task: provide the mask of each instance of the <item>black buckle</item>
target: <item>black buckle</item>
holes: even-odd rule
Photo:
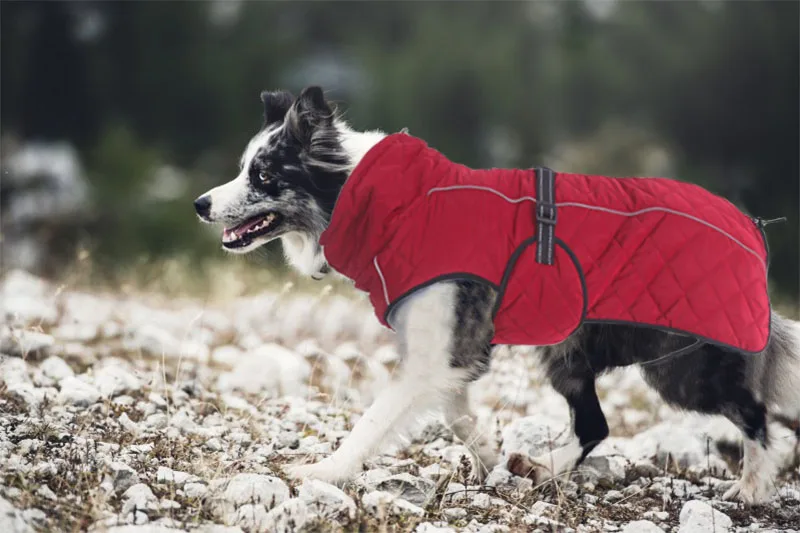
[[[544,224],[555,225],[557,222],[557,212],[556,205],[553,203],[539,201],[537,202],[536,221]]]

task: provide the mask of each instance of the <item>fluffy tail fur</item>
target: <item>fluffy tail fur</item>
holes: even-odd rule
[[[766,350],[760,355],[750,357],[748,364],[748,376],[752,390],[759,394],[772,418],[798,432],[798,421],[800,421],[800,323],[773,312],[771,337]]]

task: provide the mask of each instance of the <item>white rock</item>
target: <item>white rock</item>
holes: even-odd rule
[[[377,485],[378,490],[384,491],[406,500],[416,505],[424,506],[433,495],[435,491],[435,485],[431,480],[413,476],[407,473],[394,475],[379,482]]]
[[[117,396],[127,392],[137,391],[141,388],[142,384],[138,378],[127,369],[128,364],[120,360],[113,360],[105,363],[103,367],[96,371],[94,382],[101,395],[105,398],[109,398]]]
[[[106,529],[107,533],[176,533],[182,530],[180,530],[164,526],[152,524],[146,525],[132,525],[116,526]]]
[[[7,389],[6,391],[10,396],[15,397],[21,400],[31,409],[36,409],[46,397],[46,389],[34,387],[34,384],[21,382],[7,385]],[[54,393],[51,397],[56,395]]]
[[[346,517],[351,520],[355,518],[356,508],[355,502],[346,494],[340,489],[332,485],[316,480],[306,479],[302,484],[298,490],[298,495],[299,499],[305,502],[309,510],[318,515],[337,521]]]
[[[728,532],[732,527],[732,521],[728,516],[721,512],[714,509],[708,504],[704,502],[696,500],[692,500],[685,503],[682,508],[679,517],[680,526],[679,533],[693,533]]]
[[[293,533],[301,529],[308,523],[311,518],[310,513],[305,502],[297,498],[293,498],[282,503],[270,511],[257,518],[254,513],[251,518],[245,512],[241,515],[237,516],[237,523],[252,530],[263,531],[273,533]]]
[[[139,477],[137,472],[127,465],[121,462],[116,461],[108,463],[107,467],[110,473],[110,478],[111,488],[118,494],[123,493],[133,486],[139,483]]]
[[[382,491],[374,491],[364,494],[361,500],[363,508],[370,514],[380,519],[389,516],[405,516],[409,515],[418,516],[424,516],[424,509],[406,500],[388,492]]]
[[[208,492],[208,485],[201,483],[186,483],[183,488],[184,492],[188,498],[201,498],[205,496]]]
[[[162,499],[159,504],[159,508],[163,510],[176,509],[180,509],[181,505],[177,501],[169,499]]]
[[[7,385],[26,383],[31,383],[29,364],[25,360],[18,358],[0,354],[0,379]]]
[[[127,414],[123,412],[117,419],[121,426],[128,431],[134,434],[139,434],[140,430],[139,426],[134,422],[133,422]]]
[[[560,444],[555,442],[556,437],[563,433],[564,424],[546,420],[539,416],[518,418],[502,430],[503,440],[502,453],[505,457],[516,452],[526,454],[532,458],[559,448]]]
[[[443,467],[439,463],[435,463],[420,469],[419,472],[420,476],[435,481],[448,477],[452,474],[451,470]]]
[[[21,512],[14,508],[12,504],[0,496],[0,530],[4,533],[33,533],[33,528],[25,521]]]
[[[179,356],[181,351],[181,343],[172,333],[160,326],[150,323],[147,323],[136,326],[130,326],[123,332],[123,347],[126,351],[137,352],[141,352],[147,355],[158,357],[164,356],[168,358],[174,358]]]
[[[248,529],[248,523],[260,523],[266,515],[267,511],[289,499],[289,489],[285,482],[276,477],[258,474],[242,473],[235,476],[226,483],[215,482],[222,485],[222,493],[215,497],[212,503],[213,508],[216,514],[222,517],[229,523],[234,523]]]
[[[249,354],[239,359],[231,372],[221,374],[217,381],[217,388],[225,393],[235,390],[250,394],[259,394],[270,393],[276,396],[280,394],[281,386],[281,364],[272,358],[256,358]]]
[[[68,377],[73,377],[74,373],[70,366],[62,359],[56,356],[50,356],[41,363],[40,368],[44,375],[58,382]]]
[[[177,471],[162,466],[157,469],[156,480],[158,483],[173,484],[178,486],[183,485],[189,481],[192,481],[198,479],[197,477],[185,472]]]
[[[52,297],[48,298],[34,297],[29,293],[22,293],[10,294],[3,290],[0,296],[2,315],[7,323],[22,327],[35,327],[54,324],[58,319],[58,310]]]
[[[254,474],[242,473],[233,477],[228,484],[224,493],[226,499],[237,505],[248,503],[260,503],[271,507],[289,499],[289,490],[287,485],[280,479],[276,477]]]
[[[56,399],[57,403],[62,404],[69,404],[80,407],[85,407],[98,401],[101,396],[100,392],[92,385],[76,377],[67,377],[62,380],[60,384],[61,389]]]
[[[243,358],[243,351],[238,347],[231,345],[223,345],[225,346],[220,346],[214,349],[211,354],[211,360],[216,363],[233,367]]]
[[[7,326],[2,326],[0,329],[0,352],[19,357],[27,357],[33,355],[40,356],[46,353],[54,345],[54,340],[52,336],[38,331],[23,329],[12,329]]]
[[[75,342],[88,343],[97,339],[100,333],[98,325],[93,323],[73,323],[69,324],[63,324],[51,330],[51,334],[60,341],[65,342]]]
[[[454,529],[446,526],[442,526],[436,525],[430,522],[422,522],[414,529],[414,533],[456,533]]]
[[[621,533],[664,533],[664,530],[652,522],[647,520],[640,520],[636,521],[630,522],[623,527]]]
[[[800,502],[800,490],[789,486],[785,486],[779,489],[778,494],[781,499],[791,501]]]
[[[597,486],[606,487],[613,487],[625,479],[628,462],[625,458],[617,455],[590,455],[584,461],[576,476],[576,480],[581,481],[590,481]]]
[[[631,460],[646,459],[654,458],[657,465],[664,465],[668,456],[683,469],[696,464],[703,465],[707,452],[707,446],[704,439],[697,430],[691,429],[669,422],[663,422],[636,435],[629,441],[625,455]],[[715,446],[711,445],[711,451],[715,452]]]
[[[39,509],[35,508],[31,508],[21,512],[26,522],[31,523],[31,522],[38,523],[42,527],[46,521],[47,517],[45,512]],[[0,522],[2,522],[1,518]]]
[[[232,526],[227,526],[216,524],[205,524],[196,529],[192,530],[192,533],[244,533],[240,527]]]
[[[217,438],[211,438],[205,442],[205,447],[212,451],[222,451],[224,448],[223,444],[221,440]]]
[[[443,515],[450,520],[458,520],[466,518],[468,514],[467,510],[461,507],[452,507],[443,509]]]
[[[53,501],[55,501],[57,498],[56,494],[46,485],[42,485],[37,489],[36,494],[41,497]]]
[[[369,491],[375,490],[378,484],[382,481],[392,476],[392,472],[383,468],[378,468],[376,469],[371,469],[363,472],[356,477],[354,481],[355,485]]]
[[[132,486],[125,491],[122,496],[124,503],[121,511],[123,515],[133,512],[140,511],[153,511],[158,510],[158,501],[150,488],[145,484],[139,483]]]

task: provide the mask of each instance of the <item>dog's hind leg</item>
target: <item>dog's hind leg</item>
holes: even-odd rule
[[[491,286],[481,282],[461,280],[456,282],[455,315],[450,360],[450,367],[466,373],[467,379],[471,381],[476,380],[489,370],[494,332],[492,312],[497,293]],[[497,455],[490,443],[485,431],[477,427],[476,418],[469,406],[468,386],[465,382],[463,387],[456,391],[445,405],[444,413],[446,422],[471,453],[474,465],[475,480],[481,482],[497,463]]]
[[[422,290],[408,298],[395,313],[394,325],[400,338],[400,348],[402,360],[399,379],[380,393],[336,451],[329,457],[315,464],[289,467],[287,473],[294,478],[310,477],[333,483],[345,481],[357,474],[363,464],[392,434],[403,433],[414,420],[429,411],[439,408],[456,392],[462,389],[468,377],[468,371],[452,366],[450,360],[455,319],[456,286],[452,283],[440,283]]]
[[[766,407],[748,380],[748,357],[766,357],[762,356],[747,356],[718,347],[707,345],[689,354],[652,363],[643,363],[641,369],[646,381],[669,403],[680,408],[707,414],[715,414],[724,416],[740,429],[744,438],[744,458],[741,477],[724,495],[725,499],[738,499],[748,504],[761,503],[768,500],[774,492],[774,484],[780,465],[777,447],[768,433]]]
[[[569,339],[564,346],[546,347],[542,349],[542,359],[545,364],[551,384],[567,401],[571,410],[572,438],[566,445],[534,458],[530,458],[522,454],[512,454],[508,461],[508,470],[516,475],[529,478],[538,483],[570,471],[580,464],[591,451],[609,435],[609,429],[595,390],[595,374],[577,350],[564,351],[573,344]]]
[[[486,433],[479,428],[476,422],[476,418],[469,406],[468,388],[464,387],[461,391],[455,393],[445,408],[445,420],[454,433],[470,451],[474,464],[476,481],[482,482],[497,463],[497,455],[490,443]]]

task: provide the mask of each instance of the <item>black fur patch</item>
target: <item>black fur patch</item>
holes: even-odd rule
[[[477,379],[489,370],[491,357],[491,341],[494,336],[494,328],[492,312],[497,295],[497,291],[486,283],[475,281],[453,281],[456,286],[455,318],[453,342],[451,353],[450,366],[454,368],[463,368],[469,370],[469,380]]]
[[[262,127],[266,127],[273,124],[283,121],[286,114],[294,101],[294,97],[289,91],[263,91],[260,96],[261,100],[264,105],[264,122]]]

